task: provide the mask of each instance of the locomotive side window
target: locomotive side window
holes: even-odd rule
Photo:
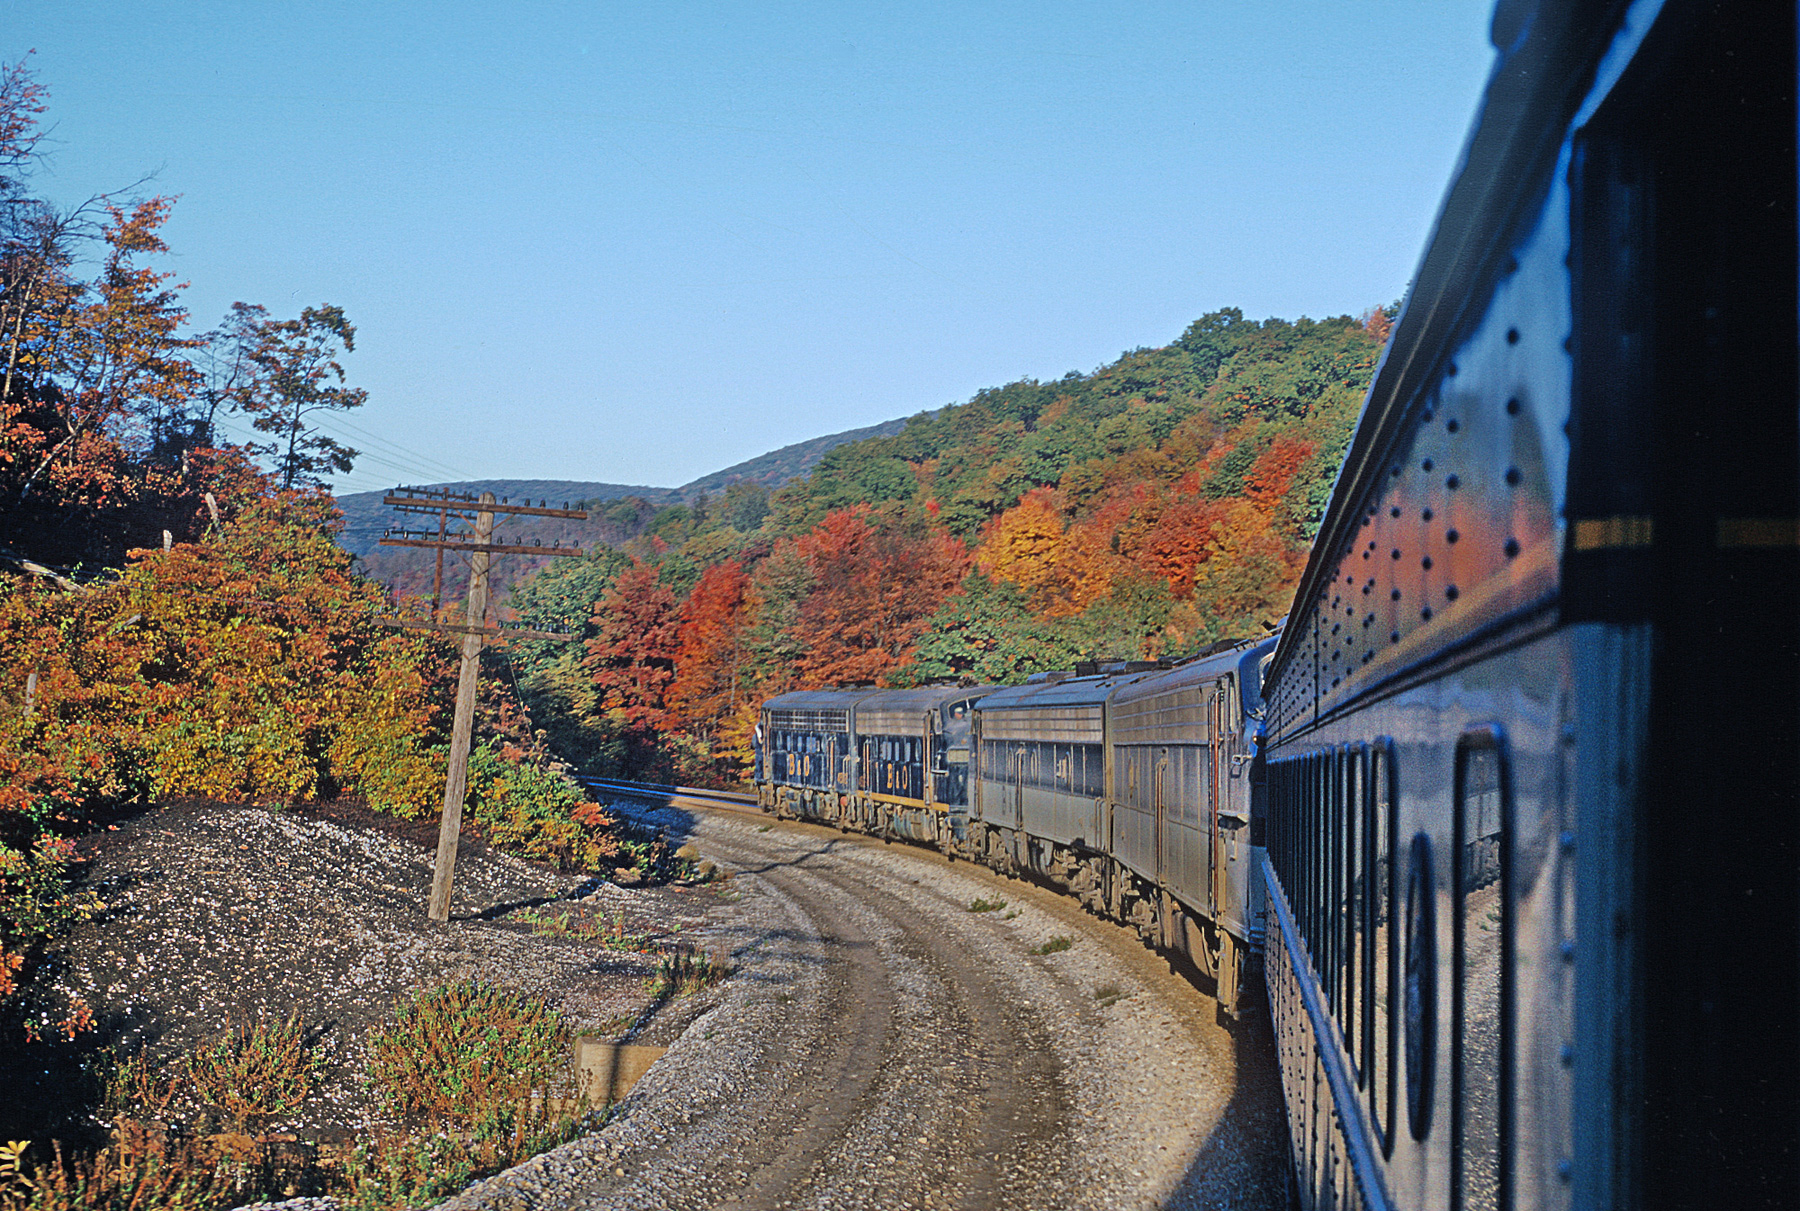
[[[1363,992],[1361,978],[1363,921],[1361,907],[1365,878],[1361,860],[1364,807],[1363,789],[1366,779],[1367,749],[1360,744],[1345,751],[1342,776],[1341,848],[1345,895],[1342,914],[1343,958],[1342,966],[1343,1008],[1339,1018],[1343,1036],[1360,1086],[1365,1063],[1358,1025],[1365,1010],[1359,1005]]]
[[[1392,1012],[1395,997],[1394,936],[1397,897],[1392,849],[1397,805],[1397,779],[1391,742],[1383,740],[1371,747],[1363,790],[1366,820],[1366,877],[1363,907],[1366,924],[1364,934],[1365,1063],[1374,1124],[1385,1155],[1392,1155],[1395,1078],[1394,1046],[1395,1018]]]
[[[1453,1100],[1452,1187],[1457,1211],[1499,1211],[1509,1205],[1505,1142],[1510,1134],[1506,1104],[1510,1091],[1510,910],[1507,900],[1507,850],[1510,785],[1502,738],[1496,729],[1487,728],[1464,736],[1458,746],[1455,771],[1456,907],[1453,938],[1454,954],[1452,1073]]]

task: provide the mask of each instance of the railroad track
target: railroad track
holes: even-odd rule
[[[631,781],[602,779],[577,775],[575,780],[590,789],[663,806],[731,811],[752,815],[763,815],[752,794]]]

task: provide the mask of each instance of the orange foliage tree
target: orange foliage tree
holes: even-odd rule
[[[253,503],[202,542],[137,552],[121,580],[105,592],[112,629],[135,636],[138,675],[125,689],[131,719],[143,742],[141,761],[151,795],[293,800],[354,788],[384,809],[415,815],[432,807],[444,766],[430,746],[441,734],[439,706],[448,663],[430,640],[384,627],[375,619],[390,609],[384,591],[353,573],[352,559],[335,541],[334,507],[326,496],[285,494]]]
[[[976,566],[993,579],[1009,582],[1024,590],[1031,605],[1038,610],[1048,610],[1067,597],[1067,579],[1061,567],[1066,537],[1062,516],[1051,489],[1041,488],[1032,490],[996,520],[976,556]]]
[[[868,506],[836,511],[796,542],[798,550],[811,566],[815,584],[798,609],[797,631],[809,644],[796,663],[802,683],[818,685],[862,681],[879,682],[912,659],[914,645],[945,597],[955,590],[968,570],[971,557],[962,543],[944,531],[919,525],[873,525]]]
[[[745,603],[751,579],[740,562],[732,560],[707,568],[682,606],[676,676],[668,692],[668,707],[684,726],[708,737],[735,714],[740,699],[745,697],[747,672]]]

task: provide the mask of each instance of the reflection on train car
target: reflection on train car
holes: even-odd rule
[[[1756,974],[1800,952],[1800,825],[1795,758],[1800,749],[1800,409],[1796,408],[1795,10],[1788,4],[1658,2],[1507,3],[1494,13],[1497,64],[1474,131],[1371,389],[1265,684],[1268,797],[1266,978],[1288,1110],[1297,1199],[1306,1208],[1449,1208],[1459,1211],[1784,1206],[1800,1201],[1799,984]],[[1696,721],[1728,718],[1730,744],[1697,743]]]

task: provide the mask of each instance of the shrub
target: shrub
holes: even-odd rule
[[[539,999],[471,981],[457,981],[419,992],[399,1003],[392,1025],[372,1031],[368,1040],[371,1082],[396,1113],[441,1122],[453,1119],[486,1134],[513,1130],[527,1112],[535,1092],[541,1104],[552,1088],[569,1083],[571,1036],[561,1016]]]
[[[304,1030],[295,1016],[273,1024],[260,1021],[250,1026],[236,1028],[224,1037],[195,1049],[186,1059],[186,1075],[198,1100],[224,1115],[239,1132],[254,1121],[291,1114],[298,1109],[317,1082],[320,1063],[308,1045]]]
[[[492,742],[483,742],[470,752],[465,812],[492,844],[567,870],[591,870],[611,865],[620,853],[619,844],[610,831],[613,821],[572,779],[552,769],[508,759]]]

